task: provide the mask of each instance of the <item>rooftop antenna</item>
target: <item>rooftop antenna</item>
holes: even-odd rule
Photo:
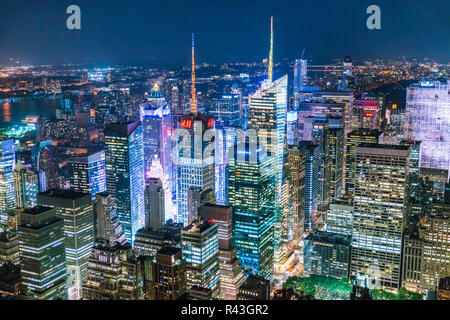
[[[192,54],[191,52],[192,57],[192,61],[191,80],[191,96],[190,107],[190,111],[193,115],[197,114],[197,104],[198,104],[196,96],[195,79],[195,55],[194,51],[195,43],[194,33],[192,33]]]
[[[270,44],[270,48],[268,66],[268,79],[269,83],[272,83],[273,77],[273,16],[271,16],[271,27]]]

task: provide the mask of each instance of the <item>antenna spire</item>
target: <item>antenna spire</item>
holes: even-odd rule
[[[196,96],[195,79],[195,55],[194,50],[195,44],[194,33],[192,33],[192,61],[191,80],[191,95],[190,108],[190,112],[193,114],[197,114],[197,100]]]
[[[271,16],[271,25],[270,44],[270,48],[268,66],[268,79],[269,83],[271,83],[273,79],[273,16]]]

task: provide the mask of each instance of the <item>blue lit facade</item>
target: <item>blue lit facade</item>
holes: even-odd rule
[[[9,139],[0,141],[0,216],[1,222],[6,224],[7,216],[8,212],[15,207],[15,200],[14,183],[13,172],[15,164],[15,149],[14,140]]]
[[[136,231],[143,227],[145,222],[144,201],[144,189],[145,189],[144,176],[143,130],[141,122],[135,122],[131,123],[117,123],[107,125],[105,129],[105,144],[107,187],[107,191],[114,196],[118,215],[128,242],[132,243]]]

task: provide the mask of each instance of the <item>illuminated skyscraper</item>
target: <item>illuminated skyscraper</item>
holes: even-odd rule
[[[145,187],[144,176],[144,166],[143,143],[142,126],[140,122],[134,122],[132,123],[120,123],[108,124],[105,129],[105,141],[107,190],[114,198],[119,219],[128,242],[132,243],[136,231],[144,226],[145,221],[144,198],[144,191]]]
[[[194,222],[181,230],[181,240],[183,256],[186,263],[187,286],[188,290],[195,285],[211,289],[213,298],[217,298],[220,290],[219,281],[220,276],[219,265],[219,253],[218,230],[218,225],[214,222],[201,219]]]
[[[96,193],[106,191],[105,151],[103,150],[86,155],[79,156],[71,160],[71,172],[70,179],[71,189],[78,192],[90,193],[94,200]]]
[[[381,111],[378,100],[353,100],[351,105],[352,115],[352,129],[365,128],[374,130],[375,129],[379,129],[379,122]]]
[[[92,196],[87,193],[82,193],[71,190],[65,190],[53,189],[37,195],[38,204],[56,208],[56,216],[64,220],[64,231],[66,243],[67,278],[68,294],[70,300],[77,300],[81,298],[82,294],[82,286],[83,282],[86,277],[86,271],[89,258],[94,242],[93,209]]]
[[[346,158],[345,165],[346,163],[345,176],[345,193],[353,193],[354,189],[356,169],[355,156],[357,146],[363,143],[370,143],[375,144],[379,143],[380,137],[382,134],[380,131],[361,128],[352,131],[348,134],[346,142]]]
[[[274,218],[274,206],[276,194],[275,164],[277,157],[269,157],[259,149],[247,147],[238,149],[234,158],[229,159],[229,202],[233,209],[233,243],[243,268],[255,274],[268,278],[273,274],[273,266]]]
[[[282,207],[283,166],[287,154],[286,141],[286,125],[287,103],[287,85],[288,77],[286,75],[272,82],[265,82],[260,89],[254,94],[249,96],[249,107],[248,128],[255,129],[258,135],[259,145],[263,145],[265,140],[265,149],[270,156],[276,158],[276,162],[273,167],[276,181],[276,189],[275,200],[273,204],[275,206],[274,219],[274,228],[275,236],[274,240],[275,262],[279,263],[283,261],[285,257],[285,249],[283,246],[283,226],[287,224],[286,208]]]
[[[354,196],[354,206],[352,240],[351,279],[359,281],[364,285],[366,280],[378,282],[374,286],[385,286],[398,289],[400,285],[401,263],[404,218],[405,214],[405,195],[406,181],[409,170],[409,146],[380,145],[376,144],[363,144],[356,147],[356,168]]]
[[[6,226],[7,220],[7,213],[15,207],[15,198],[14,179],[13,172],[16,161],[15,160],[15,151],[14,140],[10,139],[6,140],[0,140],[0,222]]]
[[[318,213],[319,197],[319,179],[321,160],[321,150],[319,146],[312,143],[312,142],[303,141],[299,143],[299,148],[305,147],[305,177],[304,200],[304,232],[307,233],[317,229],[321,217]]]
[[[125,245],[126,240],[120,222],[119,222],[115,206],[114,201],[111,195],[105,192],[101,192],[96,194],[96,201],[98,225],[98,235],[96,240],[102,240],[108,242],[113,245],[117,242],[122,245]]]
[[[406,105],[406,112],[405,135],[406,139],[421,141],[420,167],[450,170],[450,164],[450,80],[446,83],[442,83],[438,81],[422,81],[417,84],[413,84],[407,88]]]
[[[180,119],[179,126],[180,132],[187,135],[182,137],[183,141],[177,145],[176,162],[176,171],[177,187],[176,191],[177,211],[177,222],[182,223],[186,226],[189,222],[187,217],[189,216],[187,199],[188,195],[188,190],[192,187],[199,188],[205,191],[210,190],[214,190],[215,184],[215,171],[213,145],[215,143],[212,139],[215,131],[207,129],[214,129],[214,120],[211,116],[199,115],[183,115]]]
[[[37,173],[23,165],[22,163],[18,162],[14,170],[14,186],[16,197],[16,207],[21,208],[30,208],[36,206],[37,204],[36,196],[39,191],[39,184],[38,177]]]
[[[292,213],[293,223],[293,239],[295,244],[298,244],[303,237],[304,231],[304,224],[305,196],[304,198],[305,190],[305,174],[306,146],[290,145],[288,151],[289,167],[291,171],[290,175],[292,187],[293,209]]]
[[[307,60],[301,59],[297,59],[295,60],[294,71],[294,95],[298,95],[303,89],[307,84]]]
[[[26,209],[21,213],[21,223],[18,230],[19,238],[22,285],[22,294],[28,299],[51,300],[61,299],[66,300],[68,296],[66,281],[67,275],[64,228],[64,221],[56,217],[56,209],[48,207],[38,206],[32,208]]]
[[[172,131],[172,117],[169,106],[161,92],[156,82],[153,87],[146,96],[147,102],[140,106],[140,119],[142,123],[143,137],[144,160],[145,170],[146,174],[150,169],[151,165],[156,156],[161,162],[165,174],[167,174],[170,180],[172,176],[172,163],[170,157],[170,153],[172,150],[172,143],[171,139]]]
[[[201,217],[208,220],[210,219],[218,225],[219,257],[220,281],[220,298],[224,300],[236,300],[236,296],[239,288],[245,280],[239,260],[236,254],[236,249],[232,245],[232,207],[206,203],[199,208],[199,213]]]
[[[222,128],[228,126],[239,126],[241,122],[241,103],[239,94],[225,94],[218,97],[212,98],[210,106],[206,107],[206,113],[214,117],[216,124],[216,128]]]

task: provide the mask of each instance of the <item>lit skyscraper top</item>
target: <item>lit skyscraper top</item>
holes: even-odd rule
[[[270,48],[268,66],[268,79],[269,83],[271,83],[273,79],[273,16],[271,16],[271,25],[270,44]]]

